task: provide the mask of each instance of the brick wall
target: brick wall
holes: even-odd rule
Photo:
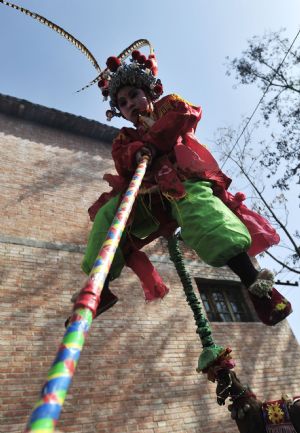
[[[102,179],[103,173],[112,167],[109,144],[90,138],[1,114],[0,119],[0,186],[1,190],[0,249],[1,300],[0,319],[1,332],[0,349],[0,433],[21,432],[37,398],[64,332],[63,322],[71,310],[70,295],[82,286],[85,278],[80,269],[82,251],[90,226],[86,209],[106,186]],[[215,401],[215,387],[195,371],[200,350],[193,320],[172,264],[168,260],[164,243],[159,241],[147,248],[150,255],[172,292],[162,301],[146,304],[139,283],[130,270],[125,270],[121,278],[113,282],[112,289],[120,298],[119,303],[93,323],[77,368],[58,426],[63,432],[82,433],[195,433],[232,433],[237,431],[226,409],[218,406]],[[213,330],[217,343],[233,347],[239,376],[254,388],[258,396],[265,398],[280,397],[281,391],[299,394],[300,351],[287,323],[269,329],[258,322],[248,323],[214,323]],[[217,270],[202,265],[191,252],[185,251],[188,267],[194,277],[233,278],[226,269]]]

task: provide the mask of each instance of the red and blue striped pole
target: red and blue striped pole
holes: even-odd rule
[[[36,404],[25,429],[25,433],[52,433],[56,426],[69,387],[84,344],[85,338],[90,327],[100,301],[100,296],[117,248],[145,173],[147,168],[148,159],[145,155],[139,164],[114,218],[101,249],[98,255],[86,284],[81,291],[74,306],[73,313],[55,359],[49,372],[48,371],[47,381],[42,389],[40,398]]]

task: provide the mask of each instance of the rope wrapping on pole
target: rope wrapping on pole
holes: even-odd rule
[[[213,339],[210,324],[204,313],[202,306],[195,294],[190,276],[185,267],[181,251],[180,250],[177,236],[175,235],[168,239],[168,247],[171,261],[174,263],[176,270],[183,286],[187,301],[193,313],[197,328],[196,332],[199,336],[202,344],[203,349],[199,357],[198,363],[197,372],[206,372],[209,367],[218,363],[223,359],[227,357],[231,350],[229,349],[224,349],[223,347],[216,344]]]
[[[107,276],[116,251],[147,168],[149,158],[145,155],[138,166],[113,220],[104,242],[95,262],[86,284],[81,291],[74,306],[73,313],[55,359],[48,374],[46,382],[42,389],[40,398],[36,404],[25,429],[25,433],[52,433],[59,418],[64,401],[78,362],[85,340],[87,334],[100,301],[100,298],[104,283]]]

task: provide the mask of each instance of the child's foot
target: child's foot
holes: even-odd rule
[[[95,318],[109,309],[118,302],[118,297],[112,293],[110,289],[108,287],[105,291],[104,288],[101,295],[101,299],[98,308],[97,307]]]
[[[265,325],[273,326],[286,318],[292,312],[292,308],[290,302],[273,287],[274,281],[274,274],[270,271],[266,269],[262,269],[259,273],[255,282],[248,288],[250,297],[259,318]]]
[[[111,292],[109,288],[105,285],[102,291],[101,296],[100,302],[95,315],[94,319],[115,305],[118,301],[118,297]],[[77,296],[78,296],[80,292],[77,292],[76,294],[72,296],[71,300],[74,304],[76,302]],[[71,315],[65,322],[65,327],[67,328],[69,324],[71,317]]]

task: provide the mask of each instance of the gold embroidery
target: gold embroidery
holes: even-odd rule
[[[127,141],[126,135],[122,132],[120,132],[116,137],[114,140],[115,141],[120,141],[122,142],[126,140]]]
[[[173,110],[174,108],[171,104],[169,100],[166,100],[161,106],[157,107],[157,111],[158,117],[159,118],[163,117],[167,112]]]
[[[160,106],[158,102],[157,110],[158,118],[160,118],[165,115],[168,111],[174,110],[174,107],[173,103],[177,101],[183,102],[188,105],[192,106],[194,104],[192,104],[176,94],[172,94],[165,97],[165,100],[162,100],[162,104]]]
[[[180,96],[177,94],[171,94],[173,95],[169,95],[173,98],[171,99],[175,101],[177,100],[185,103],[191,106],[194,106],[194,104],[193,104],[188,101],[184,99]]]

